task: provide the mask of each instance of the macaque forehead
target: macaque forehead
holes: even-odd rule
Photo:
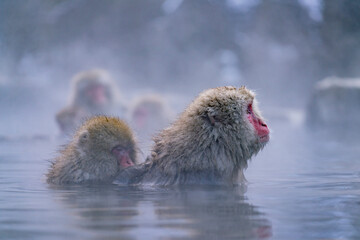
[[[105,89],[108,87],[108,84],[98,79],[92,79],[86,78],[81,81],[79,81],[76,85],[76,90],[79,92],[81,92],[94,87],[101,87]]]
[[[139,109],[141,110],[145,109],[151,111],[156,111],[161,110],[165,108],[164,103],[165,100],[159,96],[155,95],[149,95],[151,96],[146,96],[142,98],[137,102],[135,103],[134,107],[135,111]]]
[[[210,89],[200,94],[199,98],[198,98],[201,105],[206,108],[210,108],[222,110],[226,110],[227,108],[240,107],[247,107],[247,105],[253,102],[255,98],[255,93],[243,87],[239,88],[231,87],[217,87],[219,88]]]
[[[103,86],[105,88],[111,85],[111,81],[110,77],[106,71],[98,69],[95,69],[87,71],[81,72],[77,74],[73,77],[72,83],[76,91],[82,91],[92,86],[93,85]]]
[[[99,116],[91,119],[86,122],[83,127],[89,132],[90,138],[92,143],[98,146],[102,146],[107,149],[114,147],[119,144],[125,147],[131,147],[134,143],[134,138],[131,130],[126,124],[126,123],[119,119],[112,117]]]
[[[158,101],[147,101],[149,102],[145,102],[142,104],[142,108],[143,107],[154,110],[158,109],[162,109],[163,107],[163,103]]]

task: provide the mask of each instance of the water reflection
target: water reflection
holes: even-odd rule
[[[192,239],[218,239],[222,238],[231,239],[265,239],[270,237],[272,233],[270,221],[266,219],[257,207],[250,204],[244,195],[244,187],[228,188],[198,186],[200,187],[167,188],[145,189],[128,187],[106,186],[91,186],[83,187],[74,186],[52,188],[52,196],[58,204],[60,208],[69,209],[77,220],[76,227],[87,231],[93,232],[95,236],[108,239],[140,239],[146,236],[152,239],[160,238],[173,239],[181,238]]]

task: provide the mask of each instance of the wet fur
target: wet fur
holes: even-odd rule
[[[47,174],[47,182],[54,184],[94,183],[111,183],[120,170],[117,161],[111,153],[112,148],[119,144],[128,146],[131,150],[130,157],[136,164],[137,162],[134,137],[130,128],[122,120],[115,118],[102,116],[98,116],[90,119],[83,124],[78,130],[70,143],[60,150],[59,156],[55,158]]]
[[[154,144],[151,155],[145,163],[122,170],[114,183],[123,184],[174,185],[179,184],[233,184],[237,182],[241,170],[247,167],[247,161],[264,147],[265,143],[260,142],[253,126],[246,118],[246,112],[248,104],[253,103],[254,114],[262,120],[260,113],[257,108],[254,93],[244,87],[239,88],[229,87],[221,87],[207,90],[200,94],[170,127],[163,130],[154,140]]]

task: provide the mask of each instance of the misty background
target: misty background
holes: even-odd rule
[[[360,240],[360,188],[359,149],[360,82],[318,91],[318,98],[313,98],[314,86],[326,77],[337,76],[342,80],[360,77],[360,0],[77,0],[0,0],[0,239],[144,239],[236,239],[351,239]],[[250,163],[245,173],[248,183],[234,187],[203,186],[180,189],[164,188],[150,190],[115,186],[51,186],[46,183],[45,175],[62,141],[54,115],[69,104],[71,80],[75,74],[94,68],[106,69],[118,85],[122,99],[129,107],[139,97],[151,93],[159,93],[167,100],[175,114],[181,112],[199,92],[212,87],[228,85],[245,86],[256,91],[262,112],[271,131],[271,141]],[[311,129],[304,127],[308,106],[313,106],[313,119],[319,123]],[[353,133],[352,138],[345,138],[346,134],[316,135],[314,129],[336,129],[343,133]]]
[[[304,110],[308,103],[315,83],[328,76],[355,77],[360,76],[360,2],[352,0],[334,0],[330,1],[312,0],[125,0],[118,1],[76,0],[1,0],[0,8],[0,135],[11,136],[42,134],[56,134],[58,130],[54,118],[55,113],[68,103],[71,77],[78,72],[93,68],[103,68],[109,71],[120,87],[123,99],[131,101],[136,94],[148,91],[158,92],[167,96],[176,113],[182,111],[192,98],[201,91],[211,87],[227,85],[239,86],[244,85],[256,91],[265,116],[271,119],[271,112],[280,112],[284,109]]]

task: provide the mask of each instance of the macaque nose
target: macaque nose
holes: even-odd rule
[[[87,93],[94,102],[100,104],[105,104],[107,101],[106,95],[104,87],[100,86],[94,86],[88,90]]]
[[[265,138],[263,137],[267,138],[267,136],[268,136],[270,132],[266,124],[266,123],[259,119],[258,122],[258,127],[255,126],[256,129],[258,134],[260,137],[261,138]]]
[[[260,119],[258,119],[258,121],[259,125],[263,127],[267,127],[267,124],[263,121]]]
[[[122,167],[126,167],[133,166],[134,165],[132,161],[131,160],[127,160],[124,162],[122,162]]]
[[[129,154],[128,150],[119,150],[121,151],[116,151],[115,154],[118,160],[120,167],[125,168],[131,166],[135,165],[134,164],[129,155]]]

